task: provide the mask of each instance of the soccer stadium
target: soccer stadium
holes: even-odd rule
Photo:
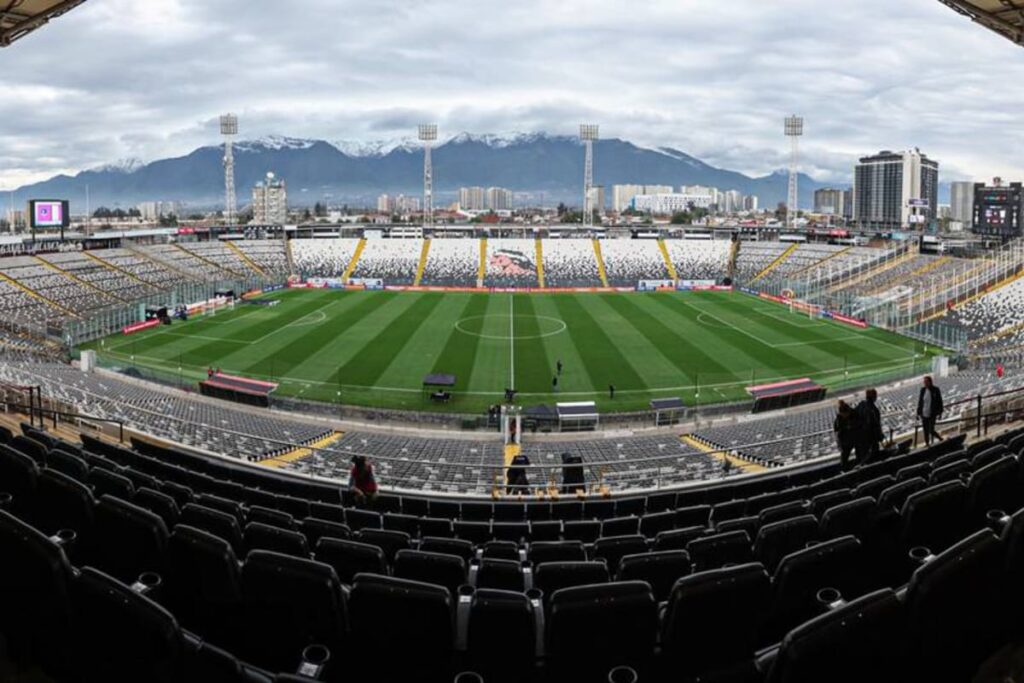
[[[378,681],[692,683],[946,682],[1019,680],[1024,606],[1024,237],[941,243],[922,231],[796,230],[788,226],[592,224],[589,183],[580,225],[447,226],[433,222],[430,146],[426,146],[426,204],[416,225],[362,222],[256,225],[233,224],[233,179],[227,210],[214,226],[73,231],[67,200],[29,200],[32,234],[0,237],[0,680],[36,683]],[[84,3],[26,0],[0,12],[0,47],[31,49],[25,37]],[[1008,3],[941,1],[1020,44],[1022,14]]]

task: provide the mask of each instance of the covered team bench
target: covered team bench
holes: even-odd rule
[[[599,416],[595,402],[584,402],[556,403],[560,431],[592,431],[596,429],[599,423]]]
[[[457,378],[454,374],[448,374],[439,373],[435,374],[428,374],[423,381],[424,394],[429,393],[430,401],[446,403],[451,399],[452,394],[451,389],[455,386]]]
[[[795,380],[756,386],[747,388],[747,392],[753,396],[754,400],[752,412],[756,413],[803,405],[820,401],[825,398],[827,389],[808,378],[803,378]]]

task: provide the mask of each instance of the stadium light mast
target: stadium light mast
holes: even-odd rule
[[[424,229],[429,230],[433,229],[434,223],[433,188],[432,153],[432,143],[437,140],[438,128],[436,124],[423,124],[418,126],[418,136],[424,147],[424,204],[423,208],[424,214]]]
[[[592,195],[593,183],[593,144],[599,137],[599,126],[594,124],[580,124],[580,139],[584,143],[585,151],[584,190],[583,215],[582,225],[585,230],[593,228],[593,199]]]
[[[238,117],[231,113],[220,116],[220,128],[221,134],[224,138],[225,151],[223,160],[225,171],[225,218],[227,226],[234,225],[236,221],[236,202],[233,147],[234,136],[238,135]]]
[[[787,223],[790,230],[796,230],[799,197],[798,188],[799,139],[803,136],[804,118],[793,115],[785,119],[784,125],[785,135],[790,138],[791,142],[787,212]]]

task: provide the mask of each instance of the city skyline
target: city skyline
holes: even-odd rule
[[[943,161],[945,181],[1024,176],[1019,153],[1024,135],[1015,122],[1024,94],[1006,85],[1024,80],[1019,48],[970,24],[933,0],[911,0],[896,7],[882,0],[826,6],[807,0],[767,3],[739,0],[726,11],[711,2],[651,2],[639,14],[624,0],[563,4],[442,1],[422,6],[399,0],[366,4],[297,0],[286,14],[259,11],[259,3],[201,3],[196,0],[105,1],[87,5],[4,52],[0,116],[6,123],[0,142],[0,188],[8,188],[126,158],[158,159],[217,142],[217,115],[230,109],[243,117],[242,139],[277,133],[322,139],[366,141],[412,136],[419,120],[437,120],[442,131],[571,133],[579,120],[599,121],[607,136],[675,147],[718,166],[758,176],[785,166],[788,152],[776,129],[779,117],[798,110],[807,120],[801,169],[822,182],[849,184],[857,157],[883,149],[923,148]],[[114,43],[118,50],[92,49]]]

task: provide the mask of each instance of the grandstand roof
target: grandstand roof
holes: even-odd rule
[[[1024,0],[938,0],[944,4],[1019,45],[1024,46]]]
[[[0,47],[6,47],[18,39],[43,26],[52,19],[60,16],[84,3],[87,0],[0,0]]]

